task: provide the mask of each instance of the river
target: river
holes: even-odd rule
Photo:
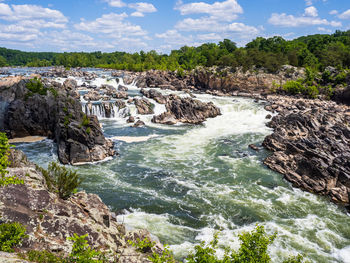
[[[325,198],[293,188],[282,176],[266,168],[263,164],[263,159],[270,153],[263,149],[257,152],[249,148],[249,144],[260,145],[265,137],[273,131],[266,126],[267,120],[263,104],[256,103],[251,99],[227,97],[218,97],[202,94],[196,94],[197,99],[204,101],[211,101],[221,109],[223,115],[208,120],[201,125],[184,125],[168,126],[150,123],[152,116],[138,116],[146,123],[146,127],[134,128],[119,116],[109,119],[99,117],[106,137],[114,138],[119,156],[106,162],[75,167],[85,180],[81,188],[90,193],[97,193],[111,209],[118,214],[118,220],[134,228],[146,228],[163,242],[169,244],[178,260],[184,258],[193,247],[203,241],[210,242],[215,231],[220,230],[219,246],[229,246],[234,249],[239,248],[238,233],[253,230],[256,224],[263,225],[270,234],[277,232],[277,238],[268,250],[274,262],[281,262],[290,255],[303,254],[307,258],[315,262],[350,262],[350,217],[343,209],[331,203]],[[49,139],[41,142],[16,144],[17,148],[23,150],[28,156],[30,160],[44,167],[57,158],[54,144]],[[113,85],[118,85],[115,80],[98,79],[95,84],[107,83]],[[132,96],[138,95],[139,90],[134,86],[129,86],[129,91]],[[157,113],[164,111],[164,106],[155,103]],[[131,107],[130,112],[135,115],[136,109]]]

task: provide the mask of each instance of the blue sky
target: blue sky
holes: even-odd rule
[[[350,30],[350,0],[173,0],[44,0],[0,0],[0,46],[29,51],[107,51],[125,51],[130,52],[155,50],[162,53],[167,53],[171,50],[186,45],[196,46],[208,42],[218,42],[225,38],[230,39],[242,47],[257,36],[270,37],[276,35],[282,36],[286,39],[292,39],[302,35],[321,33],[332,33],[336,30]]]

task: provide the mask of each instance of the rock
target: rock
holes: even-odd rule
[[[213,118],[221,114],[220,109],[215,106],[212,102],[206,103],[190,98],[182,98],[178,96],[174,95],[169,95],[167,98],[166,108],[167,112],[157,116],[153,116],[152,122],[156,123],[167,124],[174,124],[178,122],[194,124],[199,124],[203,122],[208,118]]]
[[[83,96],[84,100],[89,101],[97,101],[101,100],[103,96],[98,92],[94,90],[90,90],[88,93]]]
[[[140,99],[134,99],[134,102],[137,109],[138,114],[144,115],[153,114],[154,114],[153,108],[154,110],[154,104],[153,104],[146,99],[142,98]]]
[[[132,126],[135,127],[141,127],[145,126],[145,123],[143,121],[139,120]]]
[[[120,85],[118,87],[119,92],[120,91],[128,91],[128,88],[126,86]]]
[[[274,108],[280,108],[279,115],[273,117],[268,126],[274,129],[274,133],[266,137],[263,143],[264,147],[274,153],[263,162],[270,168],[280,173],[284,174],[285,178],[295,186],[314,193],[329,196],[332,201],[349,206],[350,180],[350,128],[347,124],[350,120],[346,113],[350,108],[347,106],[340,106],[330,101],[298,99],[275,96],[266,98],[272,103],[271,111]]]
[[[166,104],[167,100],[165,96],[164,96],[159,92],[154,89],[147,90],[143,89],[141,89],[141,93],[148,98],[153,99],[158,103],[161,104]]]
[[[259,147],[254,144],[250,144],[249,147],[250,148],[254,150],[255,151],[259,151]]]
[[[0,90],[0,105],[7,105],[3,112],[3,119],[1,119],[0,131],[5,132],[10,138],[30,136],[44,136],[54,140],[57,144],[57,148],[59,160],[65,164],[73,164],[83,162],[89,162],[98,161],[115,154],[113,143],[105,138],[99,123],[95,116],[91,116],[85,117],[81,109],[80,101],[71,97],[68,90],[61,86],[55,87],[57,94],[48,91],[46,95],[35,94],[28,96],[28,90],[26,87],[27,80],[23,79],[8,87]],[[50,88],[54,87],[48,82],[44,84],[46,88]]]
[[[136,237],[143,239],[147,237],[148,239],[152,240],[150,233],[145,230],[141,230],[127,231],[125,225],[118,223],[115,216],[97,195],[83,192],[76,193],[66,200],[61,199],[54,193],[48,191],[43,175],[33,164],[26,162],[15,168],[9,168],[9,176],[15,175],[24,181],[24,185],[10,185],[6,187],[0,188],[0,213],[4,222],[18,222],[24,225],[28,236],[19,248],[19,252],[24,252],[30,250],[57,252],[66,256],[71,252],[72,243],[66,239],[74,234],[83,235],[88,234],[88,242],[90,246],[101,251],[107,252],[112,251],[117,253],[121,262],[147,262],[147,255],[137,252],[128,242],[128,240],[136,241]],[[16,261],[14,254],[8,255],[0,252],[0,258],[1,262],[25,262],[23,261]],[[158,241],[156,246],[150,253],[163,248]],[[19,154],[15,159],[20,159],[23,154],[15,150],[14,155]],[[111,262],[113,258],[108,258]],[[131,260],[129,255],[132,255]]]
[[[75,90],[77,87],[77,81],[73,79],[69,78],[70,79],[66,79],[63,84],[63,87],[66,89],[71,90]]]
[[[266,114],[266,119],[271,119],[272,117],[271,113],[270,115],[269,113],[267,116]]]
[[[134,123],[135,122],[135,118],[132,116],[130,116],[127,121],[127,123]]]

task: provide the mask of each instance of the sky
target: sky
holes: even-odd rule
[[[177,49],[185,45],[196,46],[209,42],[217,43],[225,38],[236,42],[238,46],[242,46],[258,36],[266,37],[281,36],[286,39],[293,39],[303,35],[332,33],[336,30],[350,30],[350,0],[172,0],[0,0],[0,46],[13,49],[18,49],[26,51],[52,51],[56,52],[83,51],[99,51],[108,52],[119,51],[134,52],[155,50],[160,53],[168,53],[173,49]]]

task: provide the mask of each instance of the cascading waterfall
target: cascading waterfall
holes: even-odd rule
[[[89,102],[91,103],[82,103],[82,111],[87,115],[94,115],[98,117],[99,119],[104,118],[125,118],[130,115],[130,111],[127,107],[121,108],[118,107],[115,102],[103,102],[93,103]]]

